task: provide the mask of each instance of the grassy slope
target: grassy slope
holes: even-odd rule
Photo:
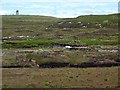
[[[14,36],[19,35],[33,35],[37,32],[38,32],[48,26],[52,24],[57,22],[59,19],[53,17],[43,16],[29,16],[27,15],[23,16],[25,15],[17,16],[11,16],[13,15],[9,16],[9,15],[7,16],[2,16],[3,24],[3,36],[10,36],[14,34]],[[17,32],[18,30],[21,31],[26,31],[26,32],[27,33],[22,32],[22,33]],[[28,29],[30,31],[28,32],[27,32]]]
[[[48,46],[50,45],[64,43],[83,44],[93,45],[106,44],[111,44],[115,45],[118,43],[117,39],[118,33],[117,29],[118,25],[118,15],[116,14],[112,14],[114,15],[99,15],[81,16],[76,18],[64,19],[57,18],[44,16],[3,16],[3,37],[5,36],[9,37],[9,36],[15,39],[18,36],[28,36],[34,40],[31,41],[27,40],[16,42],[16,40],[12,43],[6,43],[6,41],[3,45],[3,47],[8,48],[12,47],[13,48],[21,48],[26,47],[24,48],[31,47]],[[81,28],[77,23],[77,22],[81,22],[85,25],[87,25],[87,23],[90,23],[89,28]],[[95,25],[98,24],[102,24],[102,28],[96,27]],[[60,26],[58,24],[59,22],[63,22],[65,23]],[[68,22],[72,22],[74,24],[65,24]],[[64,29],[68,27],[71,27],[67,29]],[[30,42],[35,42],[33,43],[28,43]],[[97,39],[98,40],[93,40],[93,39]],[[105,41],[108,40],[110,41]],[[55,41],[52,41],[53,40]]]

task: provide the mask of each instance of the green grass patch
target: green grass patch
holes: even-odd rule
[[[2,48],[25,48],[40,47],[51,47],[52,45],[63,44],[68,44],[72,45],[77,44],[78,45],[82,44],[89,45],[117,45],[118,43],[118,41],[116,40],[100,40],[102,41],[98,40],[85,39],[83,40],[29,40],[15,41],[9,41],[3,42],[2,46],[4,47]]]

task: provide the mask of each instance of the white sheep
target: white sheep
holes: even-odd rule
[[[87,28],[87,26],[83,26],[83,28]]]
[[[80,24],[82,22],[77,22]]]
[[[66,50],[67,49],[73,48],[70,46],[65,46]]]

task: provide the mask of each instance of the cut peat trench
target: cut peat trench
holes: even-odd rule
[[[84,68],[97,67],[109,67],[116,66],[120,66],[120,63],[108,63],[98,64],[100,63],[96,64],[92,62],[89,63],[76,64],[62,63],[48,63],[39,65],[39,68],[62,68],[66,67],[73,68]],[[3,66],[1,67],[0,68],[32,68],[29,66]]]
[[[23,66],[25,67],[21,66],[0,66],[0,68],[30,68],[30,66]]]

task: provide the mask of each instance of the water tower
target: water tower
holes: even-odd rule
[[[16,10],[16,15],[19,15],[19,10]]]

